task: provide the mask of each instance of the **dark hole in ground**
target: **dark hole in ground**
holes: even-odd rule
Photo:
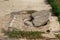
[[[46,32],[50,33],[50,30],[46,30]]]

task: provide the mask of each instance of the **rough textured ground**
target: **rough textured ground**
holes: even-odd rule
[[[42,10],[46,10],[49,11],[51,9],[50,5],[45,3],[46,0],[34,0],[32,1],[32,0],[0,0],[0,32],[2,31],[2,28],[7,29],[8,27],[13,26],[13,27],[19,27],[21,30],[25,30],[25,31],[43,31],[46,32],[46,30],[50,30],[53,35],[55,31],[56,32],[56,31],[60,31],[59,29],[60,29],[59,24],[57,20],[58,20],[56,16],[51,16],[49,17],[49,22],[47,23],[47,25],[44,26],[41,26],[41,27],[28,27],[26,26],[24,27],[22,23],[24,22],[21,20],[20,19],[22,19],[25,20],[23,19],[23,15],[21,14],[21,15],[18,15],[17,14],[15,16],[13,16],[12,12],[15,12],[15,11],[18,12],[18,11],[22,11],[22,10],[36,10],[36,11],[42,11]],[[30,14],[23,14],[26,15],[26,16],[24,16],[24,18],[28,18],[28,21],[30,17],[27,17],[27,16],[30,16]],[[49,33],[50,37],[52,37],[53,38],[54,35],[52,36]],[[3,36],[3,34],[0,33],[1,35],[0,36]],[[19,22],[21,22],[20,24]],[[12,25],[12,23],[14,24]],[[22,25],[23,27],[21,27]],[[21,40],[21,39],[18,39]],[[15,17],[17,17],[15,18]],[[14,19],[12,20],[12,19]],[[16,22],[14,23],[14,22]],[[29,23],[31,23],[29,22]],[[9,24],[9,23],[11,23]],[[17,24],[15,25],[15,24]],[[44,35],[46,37],[45,35]],[[11,15],[10,14],[11,14]],[[11,15],[12,15],[12,16]],[[42,18],[42,17],[41,17]],[[17,18],[17,19],[16,18]],[[31,25],[32,26],[32,25]],[[47,34],[46,34],[47,35]],[[48,36],[47,37],[48,37]],[[15,39],[14,39],[15,40]],[[25,39],[24,39],[25,40]],[[54,40],[55,40],[55,39]]]
[[[0,19],[1,20],[1,25],[3,27],[5,26],[8,27],[7,24],[5,24],[11,21],[11,18],[9,18],[11,16],[7,14],[10,14],[11,12],[15,12],[16,11],[17,12],[17,11],[21,11],[21,10],[36,10],[37,11],[47,10],[47,11],[51,9],[50,5],[48,5],[45,3],[45,0],[41,0],[41,1],[39,0],[37,1],[35,0],[34,2],[32,0],[26,0],[24,1],[24,0],[0,0],[0,3],[1,5],[0,5],[0,18],[2,18],[2,19]],[[35,30],[34,27],[31,28],[32,31],[32,28]],[[37,30],[40,30],[37,28]],[[20,18],[18,17],[18,19]],[[8,22],[7,20],[9,20]],[[20,25],[19,23],[18,25]],[[16,25],[13,25],[16,26]],[[30,29],[30,28],[27,28]],[[7,17],[5,18],[5,17]],[[2,21],[4,21],[2,22]],[[9,16],[9,17],[8,17]],[[14,21],[14,20],[13,21]],[[7,22],[6,21],[7,21]],[[6,23],[5,22],[6,22]],[[8,25],[9,25],[9,24]],[[19,27],[19,26],[18,26]]]
[[[42,24],[44,24],[46,22],[47,23],[48,20],[49,20],[49,15],[50,13],[45,13],[45,16],[44,16],[44,14],[38,13],[42,15],[37,15],[37,18],[39,16],[39,18],[37,20],[39,20],[39,22],[43,22],[43,23],[39,23],[40,25],[38,25],[38,27],[32,24],[32,21],[34,21],[33,19],[31,22],[29,20],[31,20],[31,18],[30,18],[32,14],[27,14],[27,13],[24,13],[22,12],[20,13],[20,12],[16,12],[15,13],[14,12],[10,14],[4,16],[6,16],[1,19],[1,21],[4,21],[1,23],[2,28],[4,28],[5,29],[6,26],[6,30],[8,27],[14,27],[25,31],[39,31],[47,27],[47,26],[46,27],[40,27],[40,25],[43,26]],[[45,17],[46,15],[48,15],[47,17]],[[41,16],[42,16],[42,19],[41,19]],[[45,29],[45,31],[47,30]],[[35,13],[35,14],[37,14]],[[34,18],[36,20],[36,19]],[[6,19],[4,20],[4,19]],[[4,23],[2,24],[2,23]],[[26,12],[26,11],[25,11]],[[43,11],[42,12],[43,12]],[[47,12],[47,11],[46,11]],[[45,18],[45,19],[44,18]],[[40,20],[41,19],[41,20]],[[44,19],[44,20],[43,19]],[[46,19],[47,19],[47,20]],[[46,21],[45,20],[46,20]],[[43,21],[44,21],[44,22]],[[38,22],[37,22],[38,23]],[[50,25],[49,25],[50,26]],[[44,30],[43,31],[44,31]]]

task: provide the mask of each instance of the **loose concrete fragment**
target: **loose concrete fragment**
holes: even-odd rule
[[[50,13],[51,12],[44,10],[46,11],[43,11],[32,13],[32,17],[34,18],[33,23],[35,26],[40,26],[45,24],[45,22],[46,24],[49,19]]]

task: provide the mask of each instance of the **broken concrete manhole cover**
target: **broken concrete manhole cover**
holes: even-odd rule
[[[26,10],[24,11],[12,12],[11,14],[7,14],[9,15],[9,20],[8,18],[9,21],[7,26],[10,27],[19,27],[20,28],[26,26],[35,27],[39,27],[45,24],[46,24],[49,19],[50,12],[48,11],[46,11],[42,10],[44,11],[40,11],[28,10],[29,11]],[[6,18],[7,18],[7,17],[6,16]]]

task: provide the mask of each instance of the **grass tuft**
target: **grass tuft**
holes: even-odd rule
[[[17,29],[18,30],[14,29],[11,31],[7,30],[9,31],[4,31],[5,35],[6,35],[10,38],[30,38],[31,40],[31,38],[35,39],[38,38],[42,38],[42,35],[41,34],[45,32],[35,31],[21,31]]]
[[[60,2],[59,4],[57,0],[47,0],[50,5],[52,6],[52,10],[53,14],[55,14],[58,18],[59,23],[60,21]]]

